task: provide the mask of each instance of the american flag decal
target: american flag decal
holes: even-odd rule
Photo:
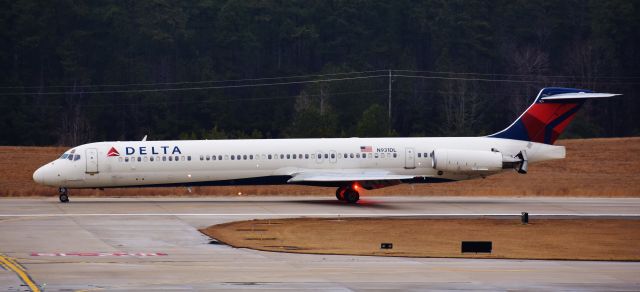
[[[372,152],[372,146],[360,146],[360,151],[363,152]]]

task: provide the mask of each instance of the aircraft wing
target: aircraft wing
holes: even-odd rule
[[[303,172],[293,173],[293,177],[286,182],[291,183],[314,182],[343,182],[366,181],[391,181],[407,179],[413,179],[414,175],[402,175],[392,174],[383,171],[379,172],[362,172],[352,173],[330,172],[315,172],[311,171],[307,172]]]

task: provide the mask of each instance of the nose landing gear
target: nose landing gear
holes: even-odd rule
[[[69,203],[68,192],[67,188],[63,187],[60,187],[59,190],[59,198],[60,202],[65,203]]]
[[[344,187],[339,187],[336,191],[336,195],[337,199],[341,201],[345,201],[349,203],[356,203],[359,199],[359,192],[350,186],[342,186]]]

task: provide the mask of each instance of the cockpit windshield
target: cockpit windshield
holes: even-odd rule
[[[73,149],[69,152],[71,153],[65,153],[60,156],[59,159],[72,161],[76,161],[80,160],[81,156],[78,154],[73,154],[75,153],[75,149]]]

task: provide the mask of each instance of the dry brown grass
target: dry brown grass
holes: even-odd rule
[[[516,219],[411,219],[367,218],[335,219],[298,218],[296,219],[280,219],[241,221],[212,226],[200,231],[206,235],[233,246],[269,251],[321,254],[375,255],[394,256],[535,259],[608,260],[640,260],[640,220],[568,219],[533,219],[529,225],[523,225]],[[493,241],[493,250],[491,254],[462,254],[460,250],[461,241]],[[393,250],[380,250],[380,244],[384,242],[393,243]]]
[[[436,195],[457,196],[461,195],[492,196],[587,196],[610,197],[638,197],[640,193],[640,154],[640,137],[632,138],[559,140],[557,144],[567,146],[567,159],[533,164],[526,175],[519,175],[514,172],[506,172],[484,179],[440,184],[402,185],[366,192],[363,196],[390,195]],[[38,186],[32,180],[32,172],[42,165],[58,157],[66,149],[58,147],[24,147],[2,146],[0,150],[0,183],[0,196],[54,196],[57,192],[54,188]],[[333,195],[335,190],[330,188],[283,185],[284,186],[240,186],[218,187],[193,187],[191,194],[185,187],[169,188],[144,188],[93,190],[72,190],[72,196],[236,196],[240,192],[244,195]]]

